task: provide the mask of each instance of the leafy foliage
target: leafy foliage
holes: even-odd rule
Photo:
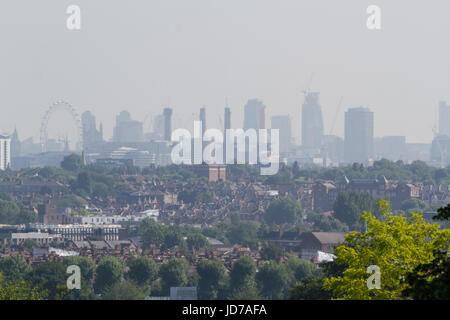
[[[32,268],[24,258],[18,255],[10,255],[12,256],[7,256],[0,259],[0,272],[3,273],[4,279],[5,281],[9,281],[22,280],[25,275],[31,272]]]
[[[269,224],[275,224],[279,225],[287,223],[291,224],[296,222],[298,217],[299,217],[301,212],[301,208],[300,204],[296,201],[290,198],[282,198],[272,201],[267,209],[264,217],[265,221]]]
[[[290,299],[295,300],[329,300],[332,296],[331,292],[328,291],[323,288],[323,278],[315,276],[311,276],[304,279],[297,283],[297,284],[294,288],[290,290]]]
[[[420,214],[413,214],[411,219],[399,216],[393,216],[388,201],[380,201],[379,205],[383,221],[378,220],[371,212],[365,212],[362,217],[367,223],[367,233],[353,232],[347,235],[345,244],[335,249],[336,258],[335,263],[347,265],[341,276],[332,276],[324,280],[324,288],[333,291],[334,297],[341,299],[402,299],[402,293],[409,285],[405,280],[406,275],[419,265],[431,262],[433,258],[433,251],[446,246],[449,236],[449,230],[440,231],[438,225],[426,223]],[[381,289],[369,289],[367,285],[367,268],[372,265],[377,265],[381,271]]]
[[[170,287],[178,287],[185,286],[188,282],[188,277],[189,265],[186,259],[180,258],[174,258],[160,266],[160,275],[162,279],[162,286],[164,294],[168,295]]]
[[[433,260],[429,263],[422,264],[418,266],[411,272],[407,276],[406,280],[410,286],[403,292],[405,296],[421,300],[446,300],[450,299],[450,260],[448,247],[449,245],[450,239],[447,238],[447,247],[441,250],[435,250]],[[450,220],[450,205],[439,209],[438,214],[434,219],[439,220]]]
[[[197,267],[197,271],[199,276],[198,287],[198,294],[200,299],[209,299],[213,300],[218,298],[222,295],[221,291],[224,289],[226,277],[226,269],[220,261],[216,260],[208,260],[203,259],[199,263]]]
[[[124,265],[121,259],[111,256],[106,256],[101,258],[97,266],[94,286],[96,293],[104,293],[108,288],[113,286],[118,283],[123,279],[124,271]]]
[[[128,260],[127,264],[129,268],[127,275],[129,279],[134,281],[137,284],[141,286],[148,285],[158,277],[159,267],[154,260],[144,256],[139,256],[141,257],[132,258]]]
[[[76,171],[82,168],[83,166],[83,162],[81,156],[80,156],[76,154],[72,154],[67,156],[66,156],[61,163],[61,168],[62,168],[68,171]]]
[[[334,217],[349,226],[350,230],[354,230],[363,231],[363,221],[360,219],[363,211],[371,211],[377,216],[379,215],[377,210],[376,201],[371,195],[367,193],[363,193],[353,191],[349,191],[345,192],[340,192],[334,204]]]
[[[36,288],[31,287],[29,283],[23,280],[18,280],[6,282],[4,277],[0,272],[0,300],[43,300],[46,298],[46,294],[40,291]]]
[[[125,281],[118,282],[113,285],[107,289],[104,293],[102,297],[103,300],[143,300],[147,296],[144,290],[132,281],[124,280]]]
[[[260,289],[262,296],[268,299],[273,300],[277,300],[284,299],[288,294],[288,285],[291,279],[291,275],[288,268],[285,264],[276,262],[275,261],[271,261],[263,264],[256,275],[256,279]]]

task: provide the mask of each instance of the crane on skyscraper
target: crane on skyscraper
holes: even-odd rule
[[[342,105],[343,100],[343,96],[341,96],[339,101],[338,106],[336,110],[335,117],[334,115],[333,121],[330,128],[329,135],[332,135],[337,119],[339,113]]]
[[[325,152],[324,163],[324,167],[326,167],[328,158],[329,150],[329,144],[330,144],[329,140],[331,136],[334,131],[335,123],[336,125],[337,120],[342,104],[343,100],[343,96],[341,96],[337,106],[335,114],[332,122],[330,128],[329,132],[325,145]]]

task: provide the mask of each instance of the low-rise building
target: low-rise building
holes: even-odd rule
[[[345,241],[345,237],[346,233],[340,232],[305,232],[300,235],[300,254],[302,259],[310,260],[317,256],[319,251],[327,253],[333,253],[335,247]]]

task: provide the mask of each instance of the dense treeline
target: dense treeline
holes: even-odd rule
[[[112,256],[102,257],[96,264],[89,258],[80,256],[66,257],[61,260],[46,261],[32,267],[20,256],[16,255],[0,258],[0,298],[13,298],[11,291],[7,296],[7,291],[12,287],[26,288],[35,294],[28,299],[44,298],[49,299],[95,299],[118,300],[135,300],[142,299],[148,296],[169,296],[170,287],[197,286],[199,299],[288,299],[290,294],[289,290],[293,288],[296,282],[312,276],[318,272],[312,263],[287,254],[282,253],[283,260],[265,260],[257,267],[255,261],[248,256],[244,256],[236,260],[228,274],[223,263],[218,260],[199,260],[195,273],[191,272],[191,263],[185,258],[174,258],[162,264],[158,264],[153,260],[145,256],[130,257],[125,261]],[[71,265],[78,265],[81,270],[81,289],[69,290],[66,285],[67,277],[66,269]]]

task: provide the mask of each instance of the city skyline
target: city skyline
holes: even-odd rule
[[[9,118],[0,120],[0,130],[11,133],[16,125],[22,138],[39,136],[40,120],[50,104],[59,99],[67,100],[76,107],[79,113],[89,110],[103,121],[105,139],[113,136],[114,116],[126,108],[136,120],[159,114],[160,109],[169,105],[174,113],[173,126],[188,128],[198,116],[199,105],[208,108],[208,125],[221,128],[219,118],[227,101],[232,113],[232,123],[243,123],[243,115],[239,110],[249,99],[258,98],[267,106],[266,123],[273,115],[288,114],[292,117],[293,136],[298,144],[301,138],[301,119],[302,89],[320,90],[325,133],[333,121],[339,101],[343,97],[342,110],[338,113],[334,135],[344,136],[344,109],[363,105],[371,108],[381,121],[375,126],[375,137],[397,135],[406,136],[408,142],[431,142],[439,100],[450,100],[446,79],[450,69],[448,58],[450,49],[441,36],[434,36],[450,26],[445,13],[450,4],[442,1],[424,6],[402,0],[392,3],[381,1],[383,28],[378,31],[368,31],[365,24],[368,1],[349,0],[347,5],[323,1],[302,3],[295,1],[286,1],[281,5],[272,1],[220,2],[193,0],[187,5],[179,1],[142,3],[124,8],[119,2],[78,0],[83,18],[82,30],[70,32],[65,27],[67,3],[56,4],[46,0],[36,2],[24,1],[0,3],[1,34],[7,49],[0,56],[2,68],[0,105],[10,110]],[[407,112],[410,117],[407,125],[398,125],[398,119]],[[34,10],[23,10],[27,6]]]
[[[151,133],[157,133],[165,127],[161,121],[164,121],[163,110],[171,110],[174,115],[171,120],[171,125],[172,129],[183,128],[192,131],[192,123],[186,127],[177,126],[176,123],[180,123],[179,115],[175,113],[173,108],[162,107],[153,114],[148,114],[145,119],[134,119],[133,115],[125,108],[121,110],[114,116],[113,125],[113,130],[117,125],[120,114],[126,113],[130,118],[128,120],[137,124],[141,123],[143,126],[141,129],[144,135]],[[271,123],[271,118],[287,116],[291,119],[297,118],[291,114],[266,113],[267,108],[262,100],[258,99],[249,99],[240,109],[240,111],[231,111],[238,109],[237,107],[233,109],[227,106],[222,109],[222,114],[227,108],[230,112],[229,119],[232,128],[250,128],[250,126],[245,124],[245,110],[248,105],[254,103],[261,104],[264,108],[260,115],[264,118],[263,123]],[[440,111],[432,129],[434,134],[429,141],[418,142],[410,141],[407,136],[393,134],[391,135],[374,135],[374,138],[380,138],[394,136],[400,136],[405,137],[407,143],[420,143],[431,144],[436,135],[447,135],[448,129],[442,125],[449,119],[446,112],[444,116],[438,116],[444,112]],[[224,128],[223,118],[221,114],[206,115],[207,107],[201,107],[200,113],[194,114],[192,121],[197,120],[203,116],[208,124],[212,122],[218,128]],[[89,117],[93,117],[93,121],[98,120],[98,126],[105,141],[115,141],[114,131],[109,135],[103,135],[103,126],[105,122],[103,119],[97,118],[96,114],[90,108],[81,112],[74,108],[80,118],[89,113]],[[25,130],[15,124],[12,131],[4,130],[0,134],[11,136],[19,132],[22,140],[33,138],[35,143],[39,143],[39,134],[28,136],[22,134]],[[304,130],[301,124],[299,127],[292,126],[292,137],[296,145],[303,146],[303,142],[295,138],[296,132]],[[231,118],[231,113],[240,113],[243,119],[241,123],[235,123]],[[328,127],[323,126],[323,136],[327,135],[329,130],[335,126],[339,126],[339,120]],[[438,110],[442,110],[443,107],[450,108],[445,101],[440,101],[436,108]],[[348,110],[360,107],[366,105],[362,105],[353,107],[339,108],[340,113],[345,114]],[[309,106],[306,98],[298,111],[300,115],[304,110],[305,106]],[[334,132],[330,133],[343,139],[345,136],[345,132],[341,134]],[[49,136],[49,138],[59,142],[62,136]],[[222,122],[211,121],[215,116]],[[307,94],[320,94],[320,92],[310,92]],[[343,119],[342,124],[345,129],[345,119]],[[57,116],[51,120],[57,122]],[[373,128],[376,132],[376,120]],[[136,140],[139,141],[147,137],[142,137]],[[368,107],[375,115],[373,108]],[[213,128],[212,124],[205,127]],[[319,111],[323,105],[319,104]],[[38,124],[41,125],[41,118]],[[67,113],[65,116],[71,117]],[[268,128],[273,127],[269,124]]]

